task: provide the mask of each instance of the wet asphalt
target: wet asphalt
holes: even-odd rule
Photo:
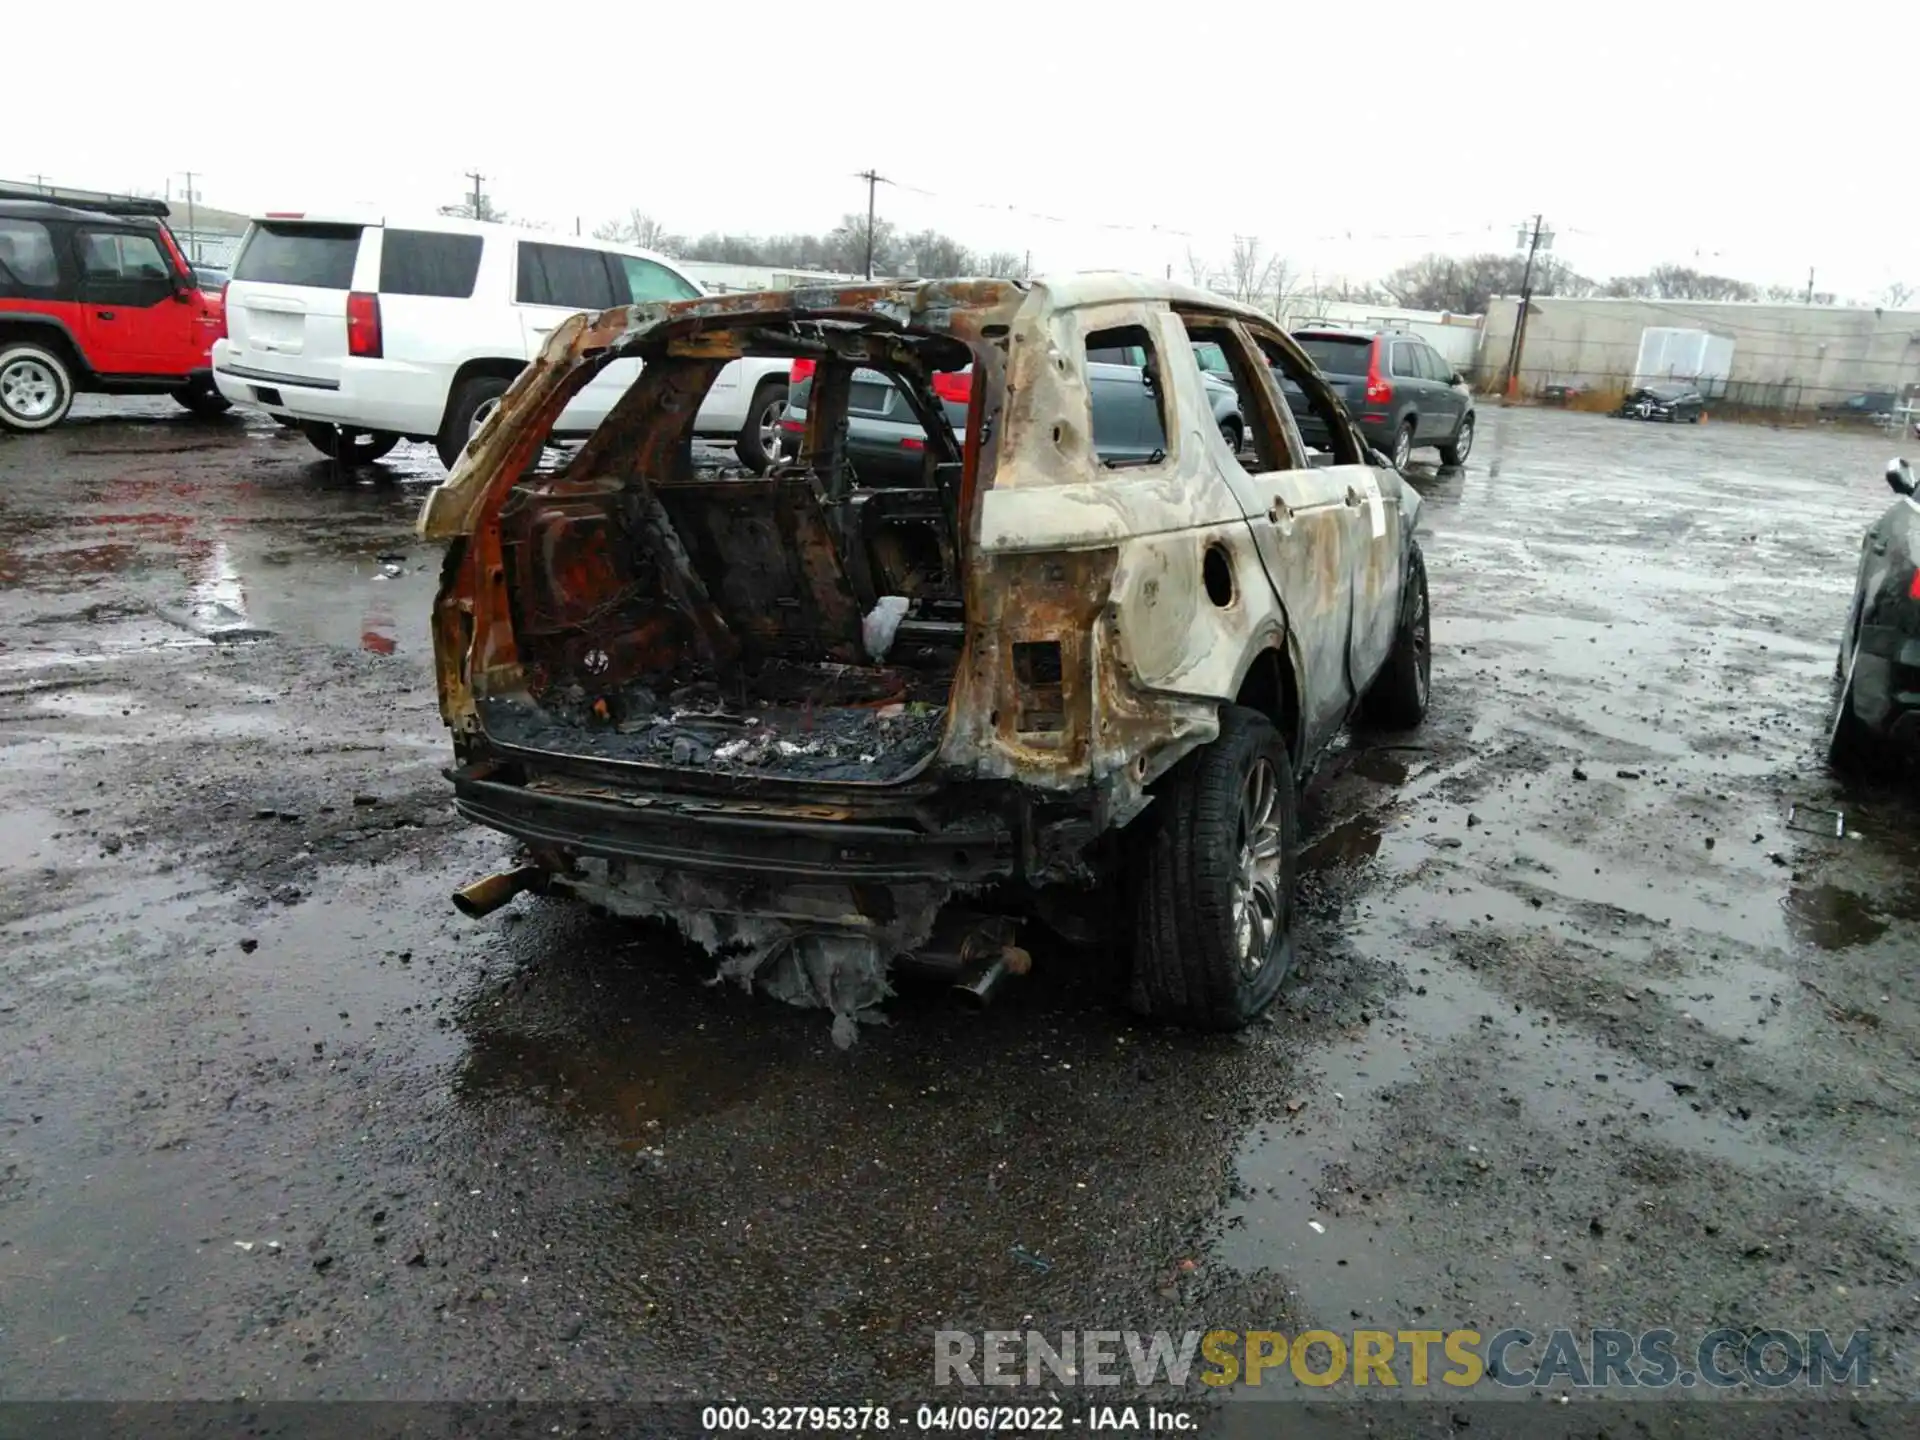
[[[1920,1113],[1920,807],[1900,782],[1841,788],[1821,761],[1836,646],[1862,530],[1888,501],[1878,437],[1716,424],[1674,428],[1489,406],[1465,470],[1421,468],[1435,631],[1432,717],[1417,735],[1354,738],[1311,784],[1300,966],[1267,1022],[1229,1039],[1150,1029],[1125,1016],[1100,973],[1040,944],[1033,979],[978,1015],[912,988],[844,1054],[824,1021],[722,986],[674,935],[528,897],[480,923],[456,916],[447,895],[510,853],[451,814],[425,622],[439,559],[410,529],[439,463],[421,446],[354,475],[259,419],[193,420],[162,402],[86,402],[59,431],[0,442],[0,1393],[16,1398],[927,1398],[935,1328],[1749,1327],[1873,1329],[1881,1393],[1913,1396]]]

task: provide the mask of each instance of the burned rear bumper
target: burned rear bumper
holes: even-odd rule
[[[1010,875],[1020,868],[1016,830],[989,815],[933,832],[905,824],[795,818],[701,797],[646,795],[599,800],[455,774],[456,807],[465,818],[523,841],[535,850],[634,861],[663,868],[718,876],[892,884],[934,880],[955,884],[979,884]]]

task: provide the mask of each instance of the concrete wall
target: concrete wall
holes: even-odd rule
[[[1536,297],[1526,332],[1520,379],[1521,393],[1535,394],[1546,384],[1578,382],[1601,390],[1625,388],[1636,363],[1642,331],[1648,327],[1693,327],[1732,339],[1734,348],[1726,400],[1739,404],[1788,409],[1804,408],[1867,390],[1901,392],[1920,382],[1920,312],[1733,302],[1651,301]],[[1483,330],[1475,380],[1485,386],[1498,385],[1506,364],[1517,307],[1515,299],[1499,298],[1491,303]]]

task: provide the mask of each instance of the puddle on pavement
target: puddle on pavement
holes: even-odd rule
[[[1890,922],[1880,914],[1862,897],[1849,890],[1829,884],[1792,888],[1780,902],[1794,936],[1822,950],[1839,950],[1871,942],[1886,932]]]
[[[1362,864],[1378,853],[1382,838],[1383,817],[1375,812],[1363,812],[1338,823],[1302,848],[1297,861],[1300,873],[1307,874]]]
[[[671,972],[686,944],[661,926],[637,926],[567,910],[542,916],[553,929],[532,943],[528,963],[497,992],[475,997],[462,1020],[470,1050],[454,1081],[457,1096],[473,1105],[511,1096],[601,1123],[628,1149],[650,1146],[675,1125],[721,1113],[751,1099],[772,1075],[792,1077],[791,1062],[768,1031],[811,1033],[816,1015],[754,1007],[751,1024],[733,1025]]]

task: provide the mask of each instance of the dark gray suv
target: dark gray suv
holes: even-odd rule
[[[1464,378],[1436,351],[1418,337],[1407,333],[1308,329],[1293,335],[1334,388],[1369,444],[1391,457],[1396,468],[1404,469],[1414,448],[1437,446],[1443,465],[1464,465],[1473,445],[1475,415],[1471,393]],[[1305,396],[1291,384],[1283,386],[1305,442],[1325,449],[1325,427],[1308,411]]]

